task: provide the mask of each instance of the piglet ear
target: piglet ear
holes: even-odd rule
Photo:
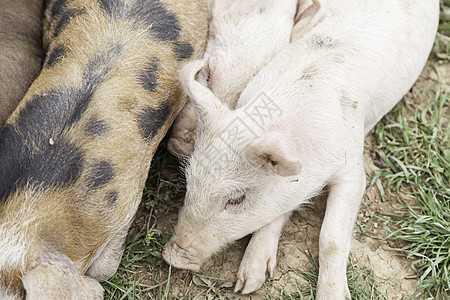
[[[215,116],[222,115],[229,111],[229,108],[225,105],[214,95],[210,89],[196,80],[196,76],[205,63],[204,60],[196,60],[187,64],[181,69],[180,76],[180,80],[183,87],[187,94],[196,106],[197,114],[201,119],[207,119]]]
[[[244,156],[251,162],[264,168],[271,170],[281,176],[293,176],[299,174],[302,167],[300,161],[292,152],[292,146],[287,139],[283,141],[282,135],[273,133],[269,133],[253,141],[244,151]]]
[[[297,13],[294,22],[294,26],[293,33],[298,36],[307,32],[312,28],[324,17],[326,8],[326,0],[298,0],[298,6]]]

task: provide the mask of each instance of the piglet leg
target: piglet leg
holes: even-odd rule
[[[104,281],[112,277],[116,273],[120,263],[124,249],[125,244],[128,231],[128,227],[127,227],[120,231],[111,239],[103,250],[100,254],[91,265],[85,274],[99,281]]]
[[[30,264],[30,268],[22,278],[23,285],[26,291],[26,299],[39,300],[45,299],[48,300],[71,299],[81,300],[82,299],[103,299],[103,287],[95,280],[87,276],[83,276],[69,258],[61,252],[54,251],[44,253],[35,261]]]
[[[257,290],[262,286],[265,281],[266,273],[267,271],[272,278],[276,262],[276,258],[278,247],[278,242],[282,232],[283,227],[292,213],[290,212],[280,216],[270,223],[254,233],[247,247],[240,265],[238,273],[238,279],[235,288],[235,292],[236,292],[242,289],[242,294],[247,294]]]
[[[184,159],[191,154],[194,148],[195,141],[195,137],[196,123],[197,123],[195,107],[191,100],[187,100],[186,104],[178,115],[173,125],[171,130],[171,134],[170,138],[168,142],[168,150],[175,156],[180,160]]]
[[[335,299],[338,300],[349,298],[350,300],[350,295],[347,283],[346,270],[347,261],[350,249],[353,228],[358,212],[365,185],[365,174],[363,168],[363,159],[352,164],[347,164],[345,168],[333,179],[329,186],[329,192],[325,214],[320,234],[319,243],[319,274],[316,299],[321,300]]]

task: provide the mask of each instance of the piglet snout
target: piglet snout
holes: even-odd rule
[[[196,257],[195,253],[191,252],[197,252],[188,248],[184,248],[180,247],[177,243],[171,240],[165,246],[163,250],[162,255],[164,260],[171,265],[176,268],[190,270],[195,272],[199,272],[202,263],[201,260]]]

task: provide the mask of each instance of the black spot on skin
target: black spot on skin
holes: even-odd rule
[[[46,64],[47,67],[51,67],[55,65],[57,63],[65,56],[66,52],[65,48],[63,46],[59,45],[60,46],[56,46],[53,50],[48,56]]]
[[[180,61],[191,58],[192,54],[193,54],[193,50],[192,46],[188,43],[180,42],[174,42],[173,45],[174,45],[174,49],[175,55],[178,61]]]
[[[17,188],[25,186],[27,182],[41,184],[42,189],[52,185],[63,185],[68,184],[80,176],[83,164],[83,152],[70,142],[63,138],[43,140],[44,136],[37,128],[29,128],[33,125],[29,122],[25,122],[23,115],[18,118],[16,127],[21,128],[21,132],[18,132],[15,127],[7,124],[0,133],[0,175],[0,201],[5,198]],[[35,137],[30,134],[36,133]]]
[[[37,154],[35,160],[37,163],[31,166],[29,170],[29,179],[40,182],[59,185],[66,184],[77,178],[81,174],[83,154],[77,147],[70,142],[62,139],[49,142],[47,148]]]
[[[90,171],[90,176],[88,180],[88,184],[91,188],[96,189],[110,182],[114,177],[114,169],[111,163],[110,163],[106,161],[102,161],[95,163]]]
[[[68,0],[58,0],[53,2],[53,5],[51,9],[52,18],[53,18],[60,15],[62,12],[65,5],[67,1]],[[46,3],[47,5],[49,4],[47,3]]]
[[[153,58],[152,62],[145,68],[143,72],[139,77],[140,80],[144,89],[154,92],[156,90],[157,84],[157,76],[159,60],[157,58]]]
[[[106,121],[95,118],[91,118],[87,123],[85,129],[86,136],[97,137],[104,135],[109,129],[109,127]]]
[[[178,22],[176,15],[171,12],[167,10],[161,2],[157,0],[150,0],[146,1],[141,1],[135,4],[135,11],[132,15],[135,15],[142,20],[149,29],[151,33],[155,35],[156,38],[165,41],[177,41],[179,37],[181,29]]]
[[[138,0],[134,2],[132,6],[127,6],[120,1],[106,0],[98,0],[100,7],[112,18],[123,19],[127,19],[134,22],[138,26],[142,23],[154,37],[162,41],[170,41],[174,42],[178,40],[181,30],[176,15],[166,9],[164,5],[158,0]]]
[[[48,8],[51,1],[52,0],[45,0],[44,3],[44,7],[42,8],[47,9]]]
[[[109,75],[110,69],[109,65],[115,56],[116,57],[120,52],[122,47],[118,44],[112,44],[107,53],[94,57],[88,64],[83,75],[83,79],[81,87],[78,89],[72,89],[69,96],[72,99],[68,99],[75,107],[70,110],[70,115],[67,123],[72,124],[80,120],[83,113],[87,110],[88,106],[92,99],[93,95],[97,89]]]
[[[112,0],[98,0],[100,7],[104,10],[106,14],[113,18],[122,18],[126,10],[125,7],[124,3],[122,1]]]
[[[109,205],[113,205],[116,204],[119,196],[117,191],[111,191],[106,194],[105,199]]]
[[[48,45],[47,45],[43,46],[43,47],[41,55],[41,70],[44,66],[44,63],[46,59],[48,51]]]
[[[100,6],[109,17],[115,19],[126,19],[130,22],[133,22],[136,27],[145,27],[153,37],[161,41],[173,42],[173,50],[178,61],[181,61],[190,58],[193,53],[193,48],[189,43],[181,42],[179,40],[181,29],[176,15],[168,10],[160,0],[138,0],[134,2],[132,6],[128,6],[121,1],[107,0],[97,0]]]
[[[138,116],[137,120],[142,130],[144,140],[148,140],[154,137],[160,128],[164,125],[167,120],[170,110],[169,106],[165,103],[161,107],[156,109],[149,107],[144,109]]]
[[[35,182],[44,186],[57,185],[63,185],[77,179],[81,173],[84,153],[65,137],[66,132],[76,124],[88,107],[96,90],[108,76],[111,62],[121,48],[119,45],[113,44],[107,52],[96,56],[88,63],[83,75],[81,85],[76,87],[64,86],[58,89],[49,91],[44,94],[35,96],[19,113],[14,125],[6,125],[0,132],[0,199],[5,197],[16,188],[22,186],[28,182]]]
[[[78,16],[83,14],[86,12],[83,10],[65,10],[59,17],[55,30],[53,34],[53,38],[57,38],[65,27],[69,24],[70,20],[76,16]]]

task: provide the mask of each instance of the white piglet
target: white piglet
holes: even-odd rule
[[[346,266],[350,248],[353,228],[365,186],[363,150],[365,135],[407,92],[420,74],[432,47],[438,23],[439,0],[347,0],[326,2],[319,0],[322,20],[307,32],[294,26],[290,45],[286,47],[252,79],[240,96],[235,110],[231,110],[194,78],[205,62],[197,61],[185,66],[182,75],[182,81],[197,110],[199,119],[195,147],[186,169],[187,191],[184,206],[181,210],[174,236],[166,246],[163,256],[176,267],[198,271],[204,260],[225,245],[257,230],[247,249],[240,267],[236,289],[248,293],[261,287],[266,271],[273,271],[279,234],[290,213],[327,187],[328,191],[327,205],[319,240],[319,275],[316,299],[344,299],[350,297],[346,275]]]
[[[291,32],[295,21],[305,32],[314,25],[320,15],[316,13],[316,1],[307,0],[303,1],[298,6],[298,0],[209,0],[211,18],[207,48],[204,56],[205,64],[200,73],[199,79],[204,85],[208,86],[220,101],[233,110],[241,93],[250,80],[283,48],[289,44]],[[180,158],[187,156],[193,151],[195,140],[196,112],[193,104],[188,101],[172,127],[171,138],[168,143],[168,149],[175,155]]]

